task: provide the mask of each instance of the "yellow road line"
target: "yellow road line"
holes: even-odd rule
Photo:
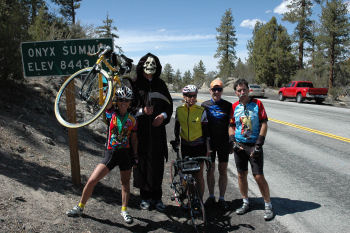
[[[269,118],[269,122],[270,121],[281,124],[293,127],[307,131],[314,133],[331,138],[339,140],[350,143],[350,138],[347,138],[339,136],[333,134],[327,133],[317,130],[316,130],[309,128],[294,124],[287,122]]]

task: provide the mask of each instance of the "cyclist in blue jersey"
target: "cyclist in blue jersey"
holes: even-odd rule
[[[267,132],[267,124],[268,118],[262,102],[257,99],[253,99],[249,97],[248,82],[244,79],[239,79],[234,84],[234,90],[240,101],[235,102],[232,106],[231,118],[229,130],[231,148],[233,152],[238,173],[238,182],[241,194],[243,198],[243,203],[242,207],[236,210],[236,214],[240,215],[249,212],[248,185],[247,176],[248,172],[248,162],[250,163],[252,172],[255,180],[257,183],[265,203],[264,220],[271,220],[274,216],[270,199],[269,187],[263,172],[263,146]]]
[[[216,155],[218,156],[219,186],[219,198],[217,203],[221,209],[227,210],[229,207],[224,198],[227,185],[227,169],[229,154],[229,136],[228,131],[230,119],[230,114],[232,107],[231,103],[221,98],[223,90],[223,82],[218,78],[212,81],[210,85],[210,93],[212,98],[202,103],[202,107],[204,107],[206,111],[208,120],[208,128],[210,139],[211,156],[212,162],[211,169],[208,170],[207,175],[207,181],[209,196],[205,203],[207,207],[213,206],[216,204],[214,192],[215,182],[215,175],[214,177]]]

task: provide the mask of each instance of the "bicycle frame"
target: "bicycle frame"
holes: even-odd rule
[[[86,95],[83,95],[82,91],[91,73],[96,71],[102,69],[102,63],[106,65],[113,77],[113,87],[114,85],[113,91],[113,95],[115,91],[115,85],[120,86],[121,86],[121,82],[119,77],[116,73],[119,71],[109,63],[106,58],[105,53],[102,53],[99,57],[94,65],[92,70],[91,71],[87,76],[83,82],[80,93],[81,97],[86,99]],[[103,76],[101,72],[98,72],[98,77],[99,97],[99,105],[102,106],[104,102],[104,98],[105,98],[103,91]],[[90,56],[95,55],[94,53]],[[111,77],[107,77],[105,78],[109,78]]]
[[[179,206],[187,206],[189,211],[190,217],[192,224],[197,232],[203,232],[199,230],[200,226],[206,228],[206,215],[204,205],[198,189],[196,180],[192,173],[199,172],[201,165],[200,160],[204,160],[208,161],[211,167],[211,160],[207,157],[201,157],[180,159],[178,150],[176,150],[177,155],[177,159],[172,163],[171,170],[174,166],[174,171],[171,171],[172,179],[171,187],[174,191],[175,196],[170,199],[175,200],[179,203]]]

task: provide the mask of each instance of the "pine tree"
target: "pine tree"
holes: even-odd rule
[[[187,85],[192,84],[193,84],[193,80],[192,75],[190,70],[186,71],[184,72],[186,73],[184,73],[182,81],[183,81],[182,86],[182,88]]]
[[[297,25],[294,32],[294,36],[295,40],[298,45],[298,64],[300,70],[304,68],[303,60],[304,56],[304,46],[305,42],[310,42],[312,39],[312,23],[313,21],[309,18],[312,14],[312,10],[313,2],[312,0],[291,0],[287,6],[290,10],[288,12],[284,13],[283,20],[293,23],[297,23]],[[321,3],[317,0],[314,2]]]
[[[256,74],[256,82],[260,83],[264,83],[270,86],[278,86],[289,81],[291,75],[295,72],[296,66],[296,61],[295,57],[292,53],[291,40],[286,29],[282,26],[277,24],[276,18],[272,16],[272,19],[266,24],[257,23],[253,32],[253,38],[248,42],[249,58],[249,62],[254,65],[254,69]]]
[[[60,6],[60,12],[63,17],[68,19],[69,23],[70,21],[72,25],[76,23],[76,17],[75,19],[76,13],[76,9],[80,8],[80,2],[83,0],[52,0],[54,3]]]
[[[234,77],[237,78],[242,78],[246,79],[249,83],[253,83],[255,80],[255,74],[254,69],[252,65],[248,63],[246,64],[242,62],[240,58],[239,58],[236,64],[236,67]]]
[[[29,12],[23,1],[17,0],[7,1],[9,0],[0,0],[0,80],[9,79],[23,79],[23,73],[21,69],[21,57],[19,48],[21,42],[28,40],[29,36],[27,32],[30,23],[29,18]]]
[[[49,20],[47,9],[44,5],[39,9],[38,13],[34,19],[34,21],[30,26],[28,30],[29,35],[31,36],[32,40],[37,41],[43,41],[48,40],[51,30],[51,23]]]
[[[216,37],[218,44],[217,50],[214,56],[215,58],[219,58],[219,66],[218,64],[219,71],[219,75],[225,84],[227,82],[227,78],[232,76],[234,71],[235,65],[234,67],[236,56],[236,50],[235,52],[236,41],[237,41],[235,28],[233,24],[234,20],[231,9],[225,11],[223,18],[222,16],[220,27],[216,28],[218,34]]]
[[[197,86],[197,88],[201,88],[206,79],[206,74],[205,76],[206,69],[202,60],[200,60],[197,66],[196,64],[193,69],[193,84]]]
[[[347,8],[347,5],[340,0],[332,0],[326,2],[325,6],[322,7],[322,14],[320,20],[321,21],[320,34],[318,38],[318,42],[319,42],[324,55],[327,59],[329,64],[329,77],[328,86],[331,90],[333,87],[336,74],[336,65],[346,59],[346,55],[348,55],[348,49],[350,38],[350,26]]]
[[[34,24],[35,17],[39,14],[39,10],[46,5],[44,0],[23,0],[24,3],[28,9],[29,13],[29,19],[31,24]]]
[[[112,32],[114,31],[117,32],[118,30],[116,26],[113,26],[113,19],[109,18],[109,16],[107,12],[106,18],[107,19],[103,20],[103,25],[97,27],[96,32],[100,37],[109,38],[118,38],[120,37],[116,34]]]
[[[173,81],[173,87],[174,91],[179,92],[177,91],[181,91],[183,84],[180,70],[178,68],[174,76]]]
[[[161,78],[168,84],[172,84],[173,83],[174,71],[172,67],[169,63],[166,63],[161,74]]]

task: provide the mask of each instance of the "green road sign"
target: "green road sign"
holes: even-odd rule
[[[83,68],[93,66],[97,59],[97,56],[89,56],[86,54],[97,52],[101,44],[104,45],[108,45],[113,49],[113,40],[110,38],[101,38],[97,39],[85,39],[63,40],[36,42],[25,42],[21,43],[22,62],[25,77],[44,76],[57,76],[70,75]]]

